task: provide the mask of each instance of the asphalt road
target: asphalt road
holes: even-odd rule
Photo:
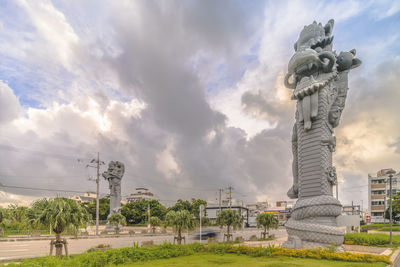
[[[153,240],[155,244],[161,244],[164,242],[173,242],[173,235],[162,235],[148,236],[138,235],[136,236],[122,236],[115,238],[106,237],[83,239],[68,239],[68,249],[70,254],[79,254],[84,252],[90,248],[102,244],[106,244],[111,245],[112,248],[120,248],[132,246],[134,242],[138,242],[140,246],[143,241]],[[48,255],[50,247],[49,245],[50,241],[48,240],[39,240],[26,241],[0,242],[0,261],[5,261],[17,259],[39,257]],[[257,235],[259,238],[261,230],[252,228],[235,231],[233,234],[234,238],[241,235],[245,239],[249,239],[251,235]],[[284,228],[276,230],[271,230],[271,234],[275,234],[276,238],[280,238],[286,236],[286,232]],[[199,241],[187,236],[187,243],[196,242]],[[222,241],[223,236],[221,233],[217,238]]]

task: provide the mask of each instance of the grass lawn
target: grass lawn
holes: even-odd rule
[[[285,257],[253,257],[242,255],[226,254],[222,255],[208,254],[198,254],[190,256],[183,256],[175,258],[156,260],[124,265],[116,265],[120,267],[132,267],[139,266],[144,267],[163,266],[168,267],[179,266],[192,267],[215,266],[244,267],[253,267],[270,266],[276,267],[299,266],[316,267],[325,266],[323,267],[338,266],[354,267],[358,266],[375,267],[382,267],[388,265],[382,262],[378,263],[368,263],[360,262],[358,263],[352,262],[335,261],[308,259]]]

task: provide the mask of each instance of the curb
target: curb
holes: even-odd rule
[[[400,266],[400,248],[398,248],[392,255],[390,258],[390,259],[392,262],[392,264],[390,265],[386,265],[389,266],[393,266],[395,267]]]

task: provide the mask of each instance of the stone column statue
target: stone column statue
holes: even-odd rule
[[[288,72],[285,78],[285,86],[293,90],[292,99],[296,101],[296,121],[293,129],[292,142],[293,164],[293,185],[288,192],[288,196],[293,199],[298,198],[293,210],[291,217],[285,225],[288,233],[288,241],[284,242],[284,247],[295,248],[323,246],[332,244],[341,245],[344,240],[344,232],[337,226],[336,217],[340,215],[342,207],[339,201],[333,197],[333,185],[337,184],[336,170],[332,163],[332,154],[335,150],[336,142],[335,136],[333,136],[334,128],[338,126],[342,111],[344,107],[348,89],[348,74],[350,69],[357,67],[361,64],[360,60],[355,58],[356,51],[342,52],[338,55],[332,49],[332,32],[335,20],[331,20],[324,26],[316,22],[304,27],[294,47],[295,53],[290,60],[288,66]]]
[[[112,161],[109,163],[108,170],[104,172],[103,172],[102,176],[109,182],[110,194],[110,212],[109,216],[110,216],[115,213],[119,213],[121,209],[121,181],[124,174],[125,169],[124,164],[118,161]]]

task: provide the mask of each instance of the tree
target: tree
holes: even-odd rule
[[[216,220],[217,224],[223,227],[223,226],[227,226],[227,234],[224,235],[227,237],[227,241],[231,241],[232,234],[230,234],[230,229],[232,226],[234,230],[235,229],[241,227],[243,221],[239,214],[234,210],[228,209],[226,209],[221,211],[218,215]]]
[[[394,220],[400,216],[400,192],[397,192],[394,196],[393,194],[392,209],[392,216],[393,220]],[[390,207],[390,198],[388,198],[386,205],[385,217],[386,219],[390,219],[390,211],[389,213]]]
[[[121,214],[125,216],[129,224],[142,224],[147,222],[148,216],[148,206],[150,205],[151,216],[155,216],[162,220],[164,219],[167,209],[157,200],[150,200],[150,201],[142,199],[137,201],[128,203],[122,206]]]
[[[163,205],[157,200],[150,200],[149,202],[150,206],[151,216],[153,216],[157,217],[161,220],[164,220],[165,216],[167,212],[167,208]]]
[[[17,222],[22,223],[26,222],[27,217],[26,216],[28,209],[27,207],[17,206],[19,205],[14,204],[10,204],[9,207],[10,215],[10,219],[13,221]]]
[[[199,215],[200,213],[200,205],[203,205],[204,207],[204,211],[203,209],[204,214],[203,215],[203,219],[206,215],[206,211],[205,209],[207,205],[207,201],[200,199],[196,199],[192,198],[192,213],[199,221],[200,217]]]
[[[151,226],[153,234],[155,233],[156,227],[161,225],[162,223],[162,222],[158,217],[153,216],[149,218],[151,219],[150,220],[149,222]]]
[[[110,201],[109,197],[105,197],[107,198],[100,198],[99,201],[99,220],[107,220],[110,210]],[[88,202],[83,202],[82,201],[81,206],[85,208],[91,216],[92,220],[95,220],[96,218],[96,201],[92,201]]]
[[[200,205],[204,205],[205,208],[207,206],[207,202],[205,200],[192,198],[191,201],[179,199],[175,204],[175,205],[169,208],[168,210],[178,211],[182,210],[186,210],[188,211],[195,216],[196,219],[199,220],[199,209]]]
[[[266,236],[270,237],[269,236],[269,229],[277,229],[278,227],[278,221],[273,214],[262,213],[258,215],[256,219],[257,223],[257,227],[259,228],[263,227],[264,229],[264,231],[262,233],[262,238],[267,238]]]
[[[67,198],[58,197],[56,198],[47,200],[47,199],[39,200],[33,203],[32,207],[32,211],[30,214],[33,218],[35,224],[42,224],[47,226],[51,226],[56,236],[56,256],[62,256],[62,247],[61,234],[67,227],[71,226],[77,228],[83,225],[90,220],[90,216],[86,210],[75,201]]]
[[[207,216],[203,216],[201,220],[203,226],[211,225],[210,224],[210,220]]]
[[[177,235],[174,239],[175,240],[176,239],[178,244],[181,244],[183,238],[182,235],[182,231],[186,230],[190,230],[194,229],[195,225],[195,221],[192,214],[188,211],[186,210],[183,210],[179,211],[169,211],[166,216],[166,225],[168,226],[172,226],[173,229]]]
[[[180,211],[185,210],[191,213],[192,213],[192,203],[187,200],[178,199],[178,201],[171,207],[167,209],[170,211]]]
[[[119,233],[120,227],[118,226],[122,225],[125,226],[126,224],[126,219],[122,214],[118,213],[113,213],[108,219],[109,224],[114,226],[117,236]]]

